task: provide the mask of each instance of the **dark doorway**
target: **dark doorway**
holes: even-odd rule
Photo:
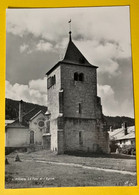
[[[30,144],[34,144],[34,131],[30,131]]]

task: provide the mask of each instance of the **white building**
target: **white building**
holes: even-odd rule
[[[5,146],[14,148],[14,147],[18,148],[19,147],[26,147],[32,145],[34,145],[43,146],[47,148],[49,147],[50,137],[49,128],[49,123],[48,125],[49,119],[48,120],[49,114],[46,113],[47,109],[48,108],[41,109],[37,108],[37,107],[28,112],[27,114],[23,115],[22,109],[23,105],[22,106],[23,102],[21,101],[20,100],[19,107],[19,115],[18,119],[14,120],[6,120],[5,123]]]
[[[127,127],[126,123],[123,123],[121,128],[115,129],[110,129],[109,133],[108,131],[110,140],[115,140],[118,146],[122,147],[124,145],[135,145],[135,126],[133,126]]]

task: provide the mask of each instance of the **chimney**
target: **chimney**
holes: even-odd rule
[[[112,132],[113,132],[113,127],[111,125],[109,131]]]
[[[123,122],[122,126],[123,132],[124,130],[124,135],[127,135],[128,134],[127,129],[127,122]]]
[[[22,110],[22,105],[23,101],[21,101],[23,100],[19,101],[19,122],[22,123],[22,113],[23,115]]]

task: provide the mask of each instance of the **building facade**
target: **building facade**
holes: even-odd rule
[[[121,126],[121,128],[116,129],[112,129],[112,127],[108,133],[109,133],[110,140],[114,140],[118,147],[119,146],[121,148],[126,145],[127,146],[135,146],[135,126],[132,126],[128,127],[126,122],[124,122]]]
[[[63,60],[59,62],[46,73],[47,77],[47,83],[48,105],[49,114],[50,122],[50,129],[51,141],[50,146],[51,150],[55,151],[59,154],[69,152],[81,151],[84,152],[100,152],[109,153],[109,137],[104,124],[102,111],[101,100],[97,95],[97,67],[90,64],[87,60],[74,44],[71,37],[71,31],[69,34],[69,41],[67,49],[65,56]]]
[[[47,114],[45,114],[47,110],[47,108],[42,109],[42,110],[36,107],[27,113],[23,115],[23,111],[24,102],[21,100],[19,103],[19,116],[16,120],[12,121],[7,121],[6,119],[5,133],[5,147],[8,148],[16,148],[34,146],[42,146],[49,149],[48,146],[48,140],[46,144],[45,140],[48,136],[50,139],[49,132],[47,136]]]
[[[28,113],[23,116],[22,107],[22,100],[19,105],[19,115],[18,119],[11,123],[6,126],[6,147],[18,147],[41,146],[46,149],[54,151],[58,154],[61,154],[71,152],[78,152],[109,153],[109,138],[103,118],[101,100],[97,95],[97,67],[90,64],[87,60],[74,44],[71,37],[71,31],[69,34],[69,41],[66,53],[64,59],[60,61],[46,73],[47,77],[47,92],[48,106],[45,111],[34,109]]]

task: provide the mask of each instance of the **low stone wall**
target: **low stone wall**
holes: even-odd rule
[[[5,147],[5,155],[7,155],[15,151],[27,152],[27,148],[29,147],[25,146],[27,147]]]

